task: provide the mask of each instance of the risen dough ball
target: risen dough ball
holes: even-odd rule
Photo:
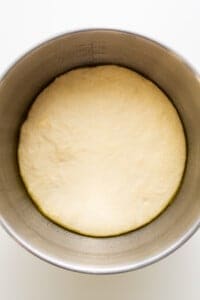
[[[64,227],[86,235],[97,236],[108,236],[121,234],[137,228],[149,222],[159,214],[170,202],[178,189],[184,170],[186,155],[186,149],[184,133],[179,117],[175,109],[164,93],[154,84],[137,73],[125,68],[111,65],[76,69],[59,77],[38,96],[30,110],[28,116],[21,129],[19,148],[18,152],[20,172],[27,189],[33,200],[42,212],[51,219]]]

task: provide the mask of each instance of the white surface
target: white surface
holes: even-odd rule
[[[150,1],[146,0],[134,1],[111,1],[79,1],[75,0],[71,1],[64,0],[22,1],[0,0],[0,35],[1,41],[0,74],[20,55],[38,43],[58,33],[79,28],[98,27],[108,27],[129,30],[146,35],[159,41],[179,52],[200,72],[200,20],[199,16],[200,6],[200,0],[186,0]],[[142,270],[125,274],[110,276],[97,276],[78,274],[62,270],[49,265],[32,256],[20,247],[0,228],[0,300],[24,300],[83,299],[92,300],[104,299],[127,300],[131,299],[146,300],[171,300],[200,300],[200,231],[186,244],[174,254],[159,263]]]

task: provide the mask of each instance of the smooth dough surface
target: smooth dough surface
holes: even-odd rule
[[[137,228],[149,222],[159,214],[169,203],[177,191],[183,175],[186,157],[186,146],[183,128],[177,112],[165,94],[154,84],[137,73],[123,67],[108,65],[73,70],[59,77],[39,94],[29,112],[28,116],[21,129],[18,153],[20,172],[27,189],[33,200],[44,214],[52,220],[64,227],[83,234],[94,236],[108,236],[121,234]]]

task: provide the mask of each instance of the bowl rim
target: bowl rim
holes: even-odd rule
[[[169,247],[162,251],[158,254],[154,256],[139,262],[135,263],[128,263],[128,264],[111,267],[98,267],[94,266],[82,265],[72,263],[65,262],[56,258],[52,255],[48,255],[43,251],[38,250],[28,242],[21,237],[13,228],[12,229],[1,214],[0,217],[0,223],[7,233],[19,244],[24,248],[34,255],[41,259],[58,267],[72,271],[90,274],[113,274],[122,273],[139,269],[152,264],[166,257],[172,253],[188,241],[191,236],[195,234],[200,227],[200,217],[185,234]],[[14,62],[9,65],[3,73],[3,74],[0,78],[0,86],[9,74],[17,65],[21,61],[33,53],[41,48],[50,44],[56,40],[66,36],[88,32],[102,32],[121,33],[137,37],[138,38],[149,42],[163,49],[171,55],[188,69],[189,69],[200,84],[200,75],[197,71],[184,57],[168,47],[157,41],[153,39],[137,33],[125,30],[109,28],[97,28],[87,28],[76,30],[66,31],[55,35],[45,40],[40,42],[37,46],[33,47],[22,55],[15,59]]]

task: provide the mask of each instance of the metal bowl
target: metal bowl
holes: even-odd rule
[[[11,67],[0,83],[0,205],[0,220],[5,229],[23,246],[38,257],[63,268],[88,273],[117,273],[137,269],[152,263],[168,255],[181,245],[196,231],[200,224],[200,140],[199,136],[200,116],[200,79],[193,69],[173,52],[165,47],[147,38],[131,33],[113,30],[98,29],[100,30],[87,30],[68,33],[46,42],[32,50]],[[36,96],[53,78],[70,69],[87,65],[96,65],[98,64],[117,64],[129,67],[143,74],[152,80],[169,95],[177,109],[184,124],[187,139],[188,153],[187,164],[184,178],[179,192],[175,200],[161,215],[148,225],[133,232],[116,237],[106,238],[98,238],[86,237],[63,229],[42,216],[33,204],[27,193],[19,175],[17,159],[17,152],[19,128],[25,117],[28,109]]]

